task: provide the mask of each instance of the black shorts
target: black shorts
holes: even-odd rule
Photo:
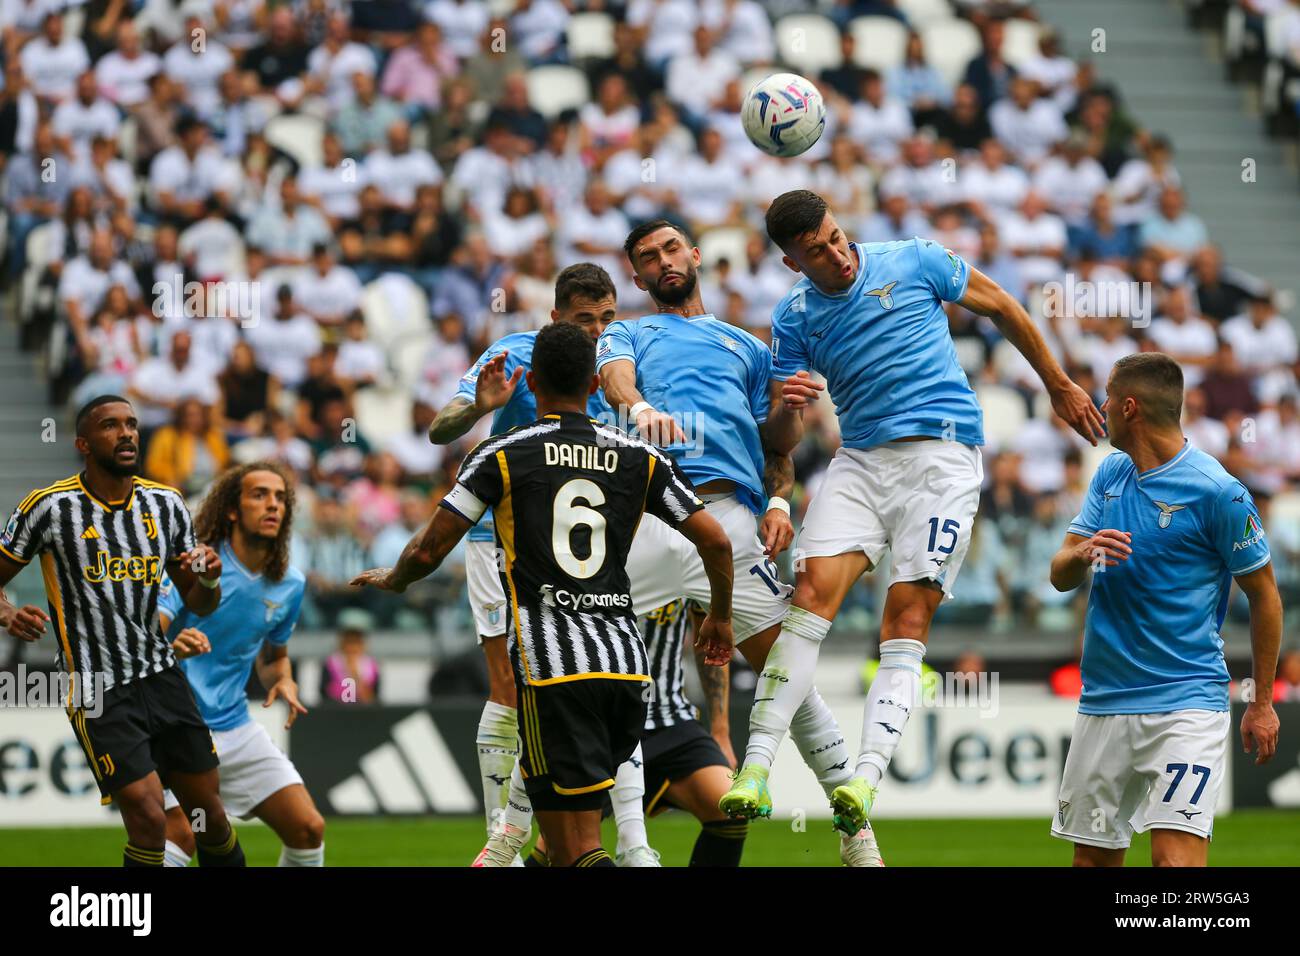
[[[671,784],[688,777],[700,769],[713,766],[722,766],[730,770],[730,766],[718,744],[701,723],[694,719],[651,731],[645,731],[642,740],[642,752],[644,763],[645,794],[643,799],[646,816],[654,815],[675,806],[665,794]]]
[[[106,803],[109,795],[157,770],[165,784],[168,772],[199,773],[218,767],[218,759],[211,733],[200,715],[187,679],[179,667],[172,668],[106,691],[99,717],[88,717],[82,708],[72,712],[71,721]]]
[[[519,687],[520,765],[526,789],[535,809],[543,811],[599,810],[604,802],[604,792],[612,787],[618,766],[630,756],[639,742],[646,715],[645,682],[604,678],[587,678],[540,686],[526,685]]]

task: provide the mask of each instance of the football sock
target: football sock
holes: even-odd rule
[[[817,660],[821,643],[831,626],[831,622],[802,608],[791,607],[784,620],[779,636],[772,646],[757,683],[750,718],[750,734],[744,761],[745,765],[757,764],[767,768],[771,767],[781,740],[790,729],[795,715],[813,687]]]
[[[835,788],[847,782],[852,777],[851,754],[840,729],[831,710],[814,686],[796,712],[790,728],[791,737],[805,762],[814,772],[828,798]]]
[[[297,849],[283,846],[278,863],[278,867],[323,867],[324,853],[324,844],[322,843],[319,847],[306,849]]]
[[[162,867],[164,863],[164,849],[144,849],[129,842],[124,846],[123,857],[123,867]]]
[[[246,867],[246,862],[243,850],[238,841],[237,834],[234,827],[230,824],[228,837],[221,843],[216,845],[206,845],[200,841],[196,841],[196,854],[200,867]]]
[[[191,856],[184,851],[180,846],[169,840],[165,843],[163,867],[187,867],[191,860]]]
[[[614,862],[603,848],[597,848],[588,851],[579,856],[572,864],[573,867],[581,868],[592,867],[615,867]]]
[[[861,750],[856,769],[856,775],[865,778],[872,787],[878,786],[901,738],[903,730],[919,698],[922,662],[926,648],[924,643],[911,639],[895,638],[881,641],[879,668],[869,690],[863,720]]]
[[[487,832],[491,834],[494,822],[499,818],[506,805],[511,773],[518,754],[518,729],[516,709],[489,700],[485,703],[477,729],[476,741],[484,803]]]
[[[632,755],[617,769],[614,787],[610,790],[610,798],[618,833],[617,853],[621,854],[634,847],[649,845],[643,810],[644,783],[642,751],[639,743]]]
[[[531,829],[533,814],[531,802],[523,783],[522,772],[518,760],[516,760],[511,772],[508,796],[504,812],[504,823],[526,832]]]
[[[739,867],[747,833],[748,820],[740,819],[728,820],[704,822],[700,833],[695,843],[689,863],[690,867]]]
[[[535,846],[523,861],[525,867],[548,867],[550,864],[549,858],[544,851]]]

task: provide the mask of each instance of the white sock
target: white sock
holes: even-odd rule
[[[830,709],[814,686],[796,712],[790,728],[791,736],[806,764],[812,769],[828,798],[834,789],[850,780],[853,771],[849,766],[851,755],[841,731]]]
[[[191,860],[191,856],[185,853],[183,849],[178,845],[168,839],[165,843],[164,856],[164,867],[187,867]]]
[[[516,760],[510,778],[508,799],[505,806],[504,819],[505,823],[525,832],[530,832],[533,818],[533,811],[530,799],[524,787],[521,769],[518,760]]]
[[[863,718],[863,731],[856,775],[866,778],[871,787],[878,786],[901,738],[903,730],[919,697],[922,662],[926,648],[924,643],[911,639],[896,638],[881,641],[879,668],[869,690]]]
[[[324,844],[322,843],[319,847],[307,849],[295,849],[283,845],[277,866],[282,867],[324,867]]]
[[[639,743],[634,752],[617,770],[614,786],[610,794],[614,817],[618,832],[617,853],[622,853],[636,846],[649,846],[643,810],[644,783],[642,750]]]
[[[817,660],[821,643],[831,627],[831,622],[802,608],[791,607],[783,622],[781,631],[770,651],[756,686],[750,717],[750,733],[744,761],[744,765],[757,764],[770,769],[782,739],[790,729],[796,713],[813,688]]]
[[[485,703],[477,730],[476,740],[487,830],[491,834],[494,821],[500,817],[505,807],[509,790],[509,781],[518,753],[517,710],[489,700]]]

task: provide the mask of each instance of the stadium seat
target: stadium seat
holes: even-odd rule
[[[354,394],[352,400],[358,428],[367,441],[373,446],[382,446],[392,437],[409,427],[411,416],[412,399],[410,390],[398,386],[388,387],[374,387],[358,389]]]
[[[895,7],[906,16],[914,29],[919,30],[928,23],[954,18],[954,12],[948,0],[895,0]]]
[[[588,12],[574,15],[570,18],[566,32],[568,53],[571,60],[609,57],[615,52],[614,33],[614,21],[608,14],[600,12]]]
[[[40,277],[51,260],[48,254],[49,236],[54,227],[53,222],[47,222],[34,227],[28,234],[25,241],[26,254],[25,258],[26,266],[21,282],[19,306],[19,313],[26,322],[35,306]]]
[[[1105,458],[1117,450],[1108,441],[1102,441],[1096,447],[1089,444],[1083,445],[1081,449],[1082,455],[1082,476],[1085,481],[1090,479]]]
[[[701,253],[702,266],[707,269],[716,265],[719,260],[725,258],[735,267],[740,267],[746,260],[746,251],[749,232],[744,228],[732,228],[725,227],[712,229],[702,233],[696,240]]]
[[[422,290],[408,277],[393,272],[379,277],[366,286],[363,293],[362,310],[370,337],[388,353],[398,339],[407,334],[431,331],[427,298]]]
[[[855,41],[854,58],[856,65],[885,72],[899,66],[905,59],[908,31],[897,19],[884,16],[862,16],[851,20],[849,30]]]
[[[968,337],[954,338],[954,346],[959,363],[969,378],[977,377],[984,364],[984,347],[979,340]]]
[[[975,27],[965,20],[950,19],[927,24],[921,32],[927,62],[942,74],[945,80],[953,86],[959,84],[971,59],[980,53],[982,47],[979,34]]]
[[[1006,386],[990,383],[981,383],[975,388],[984,416],[985,439],[996,448],[1012,445],[1019,435],[1027,418],[1024,401],[1020,394],[1013,389]]]
[[[322,139],[326,129],[325,124],[317,118],[300,114],[282,114],[267,121],[264,133],[267,142],[289,154],[304,167],[320,166],[323,156]]]
[[[1042,29],[1038,23],[1018,18],[1012,18],[1005,22],[1004,38],[1001,50],[1004,59],[1013,66],[1018,67],[1023,63],[1039,55],[1039,45]]]
[[[816,14],[793,14],[781,18],[774,26],[779,59],[799,73],[815,75],[825,69],[839,67],[842,63],[838,29],[830,19]]]
[[[118,130],[117,141],[122,158],[134,168],[138,155],[138,127],[137,122],[133,115],[128,114],[123,120]]]
[[[413,393],[420,380],[426,357],[436,337],[430,331],[415,331],[398,335],[387,348],[387,358],[389,366],[393,371],[396,384],[403,390]]]
[[[283,285],[292,286],[301,274],[305,271],[305,267],[299,266],[276,266],[263,269],[257,276],[257,280],[262,288],[262,301],[263,307],[273,309],[278,289]]]
[[[584,73],[575,67],[562,65],[548,65],[531,68],[526,75],[530,105],[550,119],[566,109],[576,109],[591,99],[590,85]]]

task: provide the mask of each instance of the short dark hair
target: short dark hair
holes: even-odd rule
[[[94,410],[103,405],[113,403],[119,403],[131,404],[127,398],[114,394],[103,394],[88,401],[77,411],[74,423],[75,433],[81,435],[83,425]]]
[[[1183,402],[1184,377],[1181,367],[1171,356],[1160,352],[1145,352],[1125,356],[1116,361],[1111,376],[1111,388],[1117,397],[1136,397],[1147,421],[1153,425],[1164,427],[1175,426],[1180,422]]]
[[[667,219],[660,218],[645,222],[637,226],[629,233],[624,245],[625,254],[630,262],[635,265],[633,254],[636,244],[647,235],[664,228],[672,229],[678,232],[689,246],[694,244],[684,227]]]
[[[765,225],[769,238],[782,249],[786,249],[791,241],[804,234],[816,231],[820,226],[828,210],[828,205],[822,197],[806,189],[787,191],[777,197],[769,206],[765,215]]]
[[[575,298],[596,301],[609,297],[616,297],[616,290],[611,278],[604,268],[591,262],[580,262],[567,267],[558,274],[555,286],[555,308],[567,308]]]
[[[532,368],[537,388],[551,395],[567,398],[587,395],[595,372],[595,344],[588,333],[576,324],[557,322],[543,327],[535,337],[532,356]]]

